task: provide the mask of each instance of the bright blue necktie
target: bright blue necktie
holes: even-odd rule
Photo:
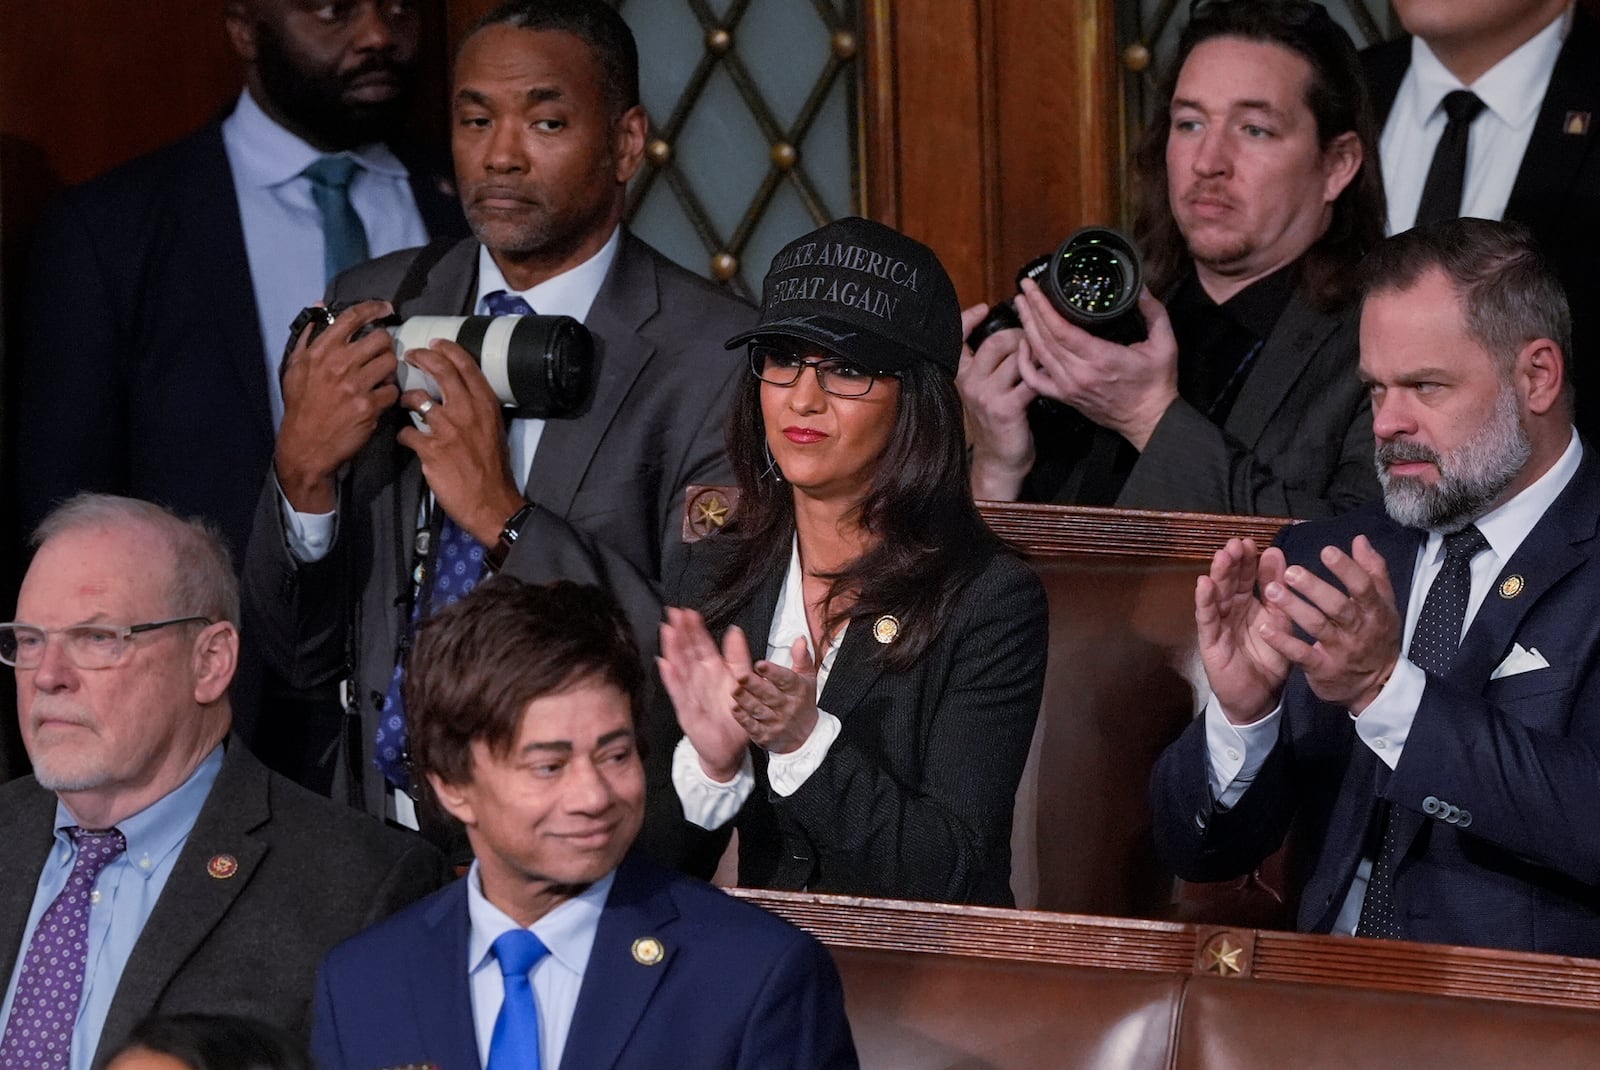
[[[348,156],[322,156],[302,171],[312,184],[312,196],[322,218],[324,241],[325,282],[330,281],[344,270],[369,258],[369,246],[364,227],[350,199],[349,186],[359,165]]]
[[[490,315],[497,316],[520,315],[533,315],[533,309],[525,299],[518,295],[502,290],[497,290],[484,295],[484,303]]]
[[[529,973],[549,952],[537,935],[524,929],[514,929],[504,933],[494,941],[492,948],[503,975],[504,997],[493,1030],[486,1070],[540,1070],[541,1065],[538,1011]]]

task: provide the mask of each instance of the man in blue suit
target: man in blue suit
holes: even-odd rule
[[[628,624],[609,594],[567,581],[539,587],[497,576],[423,626],[412,655],[404,695],[415,763],[443,808],[463,823],[477,859],[464,879],[336,948],[324,962],[315,999],[313,1050],[321,1070],[358,1070],[422,1062],[446,1070],[656,1069],[672,1065],[734,1068],[844,1068],[857,1066],[837,972],[821,944],[786,923],[704,884],[659,868],[630,849],[643,821],[644,781],[635,728],[644,675]]]
[[[1600,804],[1600,464],[1572,428],[1572,393],[1563,368],[1571,321],[1562,288],[1520,225],[1461,218],[1392,237],[1362,265],[1367,287],[1361,326],[1361,373],[1371,392],[1384,506],[1288,530],[1259,558],[1249,541],[1234,540],[1217,553],[1195,590],[1200,646],[1213,696],[1205,711],[1159,760],[1151,785],[1158,845],[1175,872],[1189,880],[1219,880],[1249,871],[1293,830],[1291,868],[1302,930],[1600,956],[1600,840],[1591,821]]]

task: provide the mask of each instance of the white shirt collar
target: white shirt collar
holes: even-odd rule
[[[325,154],[279,124],[266,114],[247,89],[242,92],[233,113],[223,122],[230,129],[237,152],[236,160],[239,170],[234,176],[235,181],[245,185],[268,187],[280,185],[300,176],[305,168]],[[405,167],[384,144],[373,143],[340,153],[354,159],[365,169],[381,175],[404,178],[408,173]]]
[[[528,928],[548,947],[551,958],[580,977],[584,974],[604,907],[615,878],[614,870],[577,895],[560,904]],[[479,865],[475,859],[467,876],[469,931],[467,969],[468,977],[486,968],[499,969],[492,952],[493,942],[506,932],[520,927],[516,922],[487,899],[482,892]]]
[[[478,262],[478,285],[474,309],[484,315],[482,303],[485,295],[500,290],[523,297],[538,315],[567,315],[583,323],[615,259],[620,243],[621,225],[612,232],[605,244],[588,260],[527,290],[516,290],[510,286],[487,248],[480,244]]]
[[[1415,77],[1423,122],[1436,115],[1447,93],[1469,87],[1497,117],[1512,127],[1530,120],[1540,106],[1558,55],[1572,24],[1573,9],[1570,3],[1564,13],[1482,75],[1470,86],[1465,86],[1444,65],[1420,37],[1413,37],[1411,69]]]
[[[1536,481],[1512,498],[1474,521],[1500,563],[1508,562],[1529,534],[1570,481],[1578,469],[1582,456],[1581,440],[1574,429],[1567,447],[1555,464]],[[1443,554],[1443,536],[1433,532],[1428,538],[1424,560],[1433,560]]]

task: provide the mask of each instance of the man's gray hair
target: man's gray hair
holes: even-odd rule
[[[1365,296],[1410,288],[1430,269],[1439,269],[1449,279],[1462,304],[1466,330],[1475,341],[1499,361],[1502,372],[1508,374],[1516,357],[1528,343],[1545,338],[1559,345],[1568,374],[1564,395],[1570,406],[1572,317],[1564,288],[1547,263],[1529,231],[1520,224],[1473,218],[1461,218],[1411,229],[1383,241],[1361,264]]]
[[[203,615],[214,621],[225,621],[240,626],[240,600],[238,584],[227,547],[215,529],[199,518],[181,518],[164,507],[145,501],[108,494],[82,492],[53,509],[37,526],[29,543],[37,550],[56,536],[87,529],[120,529],[139,523],[157,533],[171,553],[167,611],[171,616]]]

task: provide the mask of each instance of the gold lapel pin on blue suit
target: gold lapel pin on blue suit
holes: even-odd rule
[[[635,961],[644,966],[655,966],[662,962],[665,956],[665,950],[660,941],[652,937],[642,937],[635,940],[632,945],[632,953]]]
[[[1498,587],[1498,592],[1503,599],[1512,599],[1518,596],[1524,589],[1526,584],[1524,578],[1516,573],[1505,578]]]

